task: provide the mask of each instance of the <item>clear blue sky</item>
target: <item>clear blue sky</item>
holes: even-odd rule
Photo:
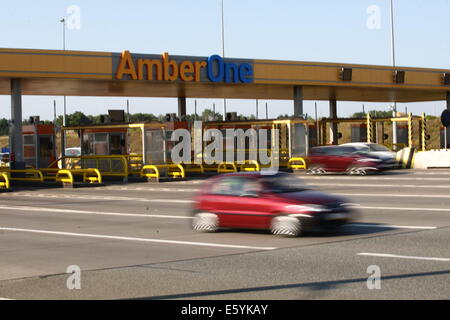
[[[86,0],[35,0],[3,1],[0,10],[0,48],[19,48],[62,49],[62,25],[58,20],[67,15],[67,8],[72,5],[80,7],[80,29],[68,29],[66,33],[66,49],[121,52],[126,49],[134,52],[159,54],[165,52],[172,54],[209,56],[214,53],[221,54],[221,0],[130,0],[126,1]],[[229,57],[353,63],[391,65],[389,0],[317,0],[313,1],[295,0],[225,0],[225,55]],[[394,0],[396,51],[396,64],[400,66],[450,68],[450,18],[450,0]],[[67,97],[67,112],[81,111],[90,114],[106,113],[108,108],[125,108],[126,98]],[[39,115],[45,119],[53,119],[53,100],[57,101],[59,114],[62,110],[62,97],[37,97],[23,97],[24,110],[22,116]],[[176,99],[130,98],[131,113],[146,112],[158,114],[176,110]],[[398,104],[400,112],[405,109],[417,113],[440,114],[445,102]],[[255,112],[255,100],[228,100],[228,110],[250,115]],[[270,117],[293,112],[292,101],[268,101]],[[338,116],[347,116],[362,109],[362,103],[338,102]],[[374,16],[367,12],[368,6],[377,6],[380,10],[379,28],[369,28],[366,22]],[[0,117],[10,118],[10,96],[0,96]],[[215,103],[217,110],[221,110],[222,100],[198,99],[198,111]],[[366,110],[372,109],[387,110],[387,103],[365,103]],[[328,116],[328,102],[318,102],[319,115]],[[314,115],[314,101],[305,101],[305,112]],[[193,112],[194,100],[188,99],[188,113]],[[260,116],[264,113],[262,107],[267,100],[260,100]]]

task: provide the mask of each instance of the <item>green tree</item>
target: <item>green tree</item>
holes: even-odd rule
[[[158,117],[153,114],[143,113],[138,113],[134,114],[130,114],[129,116],[130,122],[140,122],[157,121],[158,119]]]
[[[222,119],[222,115],[219,113],[212,111],[214,110],[208,109],[204,109],[200,117],[201,120],[204,121],[218,121]]]
[[[392,111],[391,111],[372,110],[368,112],[372,117],[381,118],[391,118],[392,116]],[[350,117],[352,118],[356,118],[360,119],[365,118],[367,117],[367,113],[360,112],[356,112]]]
[[[90,119],[83,113],[79,111],[77,111],[68,116],[68,124],[71,125],[88,125],[92,123]]]

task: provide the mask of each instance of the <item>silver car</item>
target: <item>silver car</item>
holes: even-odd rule
[[[396,153],[387,148],[386,146],[374,143],[355,142],[353,143],[345,143],[340,146],[349,146],[354,147],[357,151],[379,159],[383,161],[379,166],[380,169],[392,169],[397,167]]]

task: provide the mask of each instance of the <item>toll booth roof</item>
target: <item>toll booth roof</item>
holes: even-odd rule
[[[392,102],[411,102],[445,100],[446,94],[450,89],[450,70],[436,69],[335,63],[222,58],[216,55],[208,57],[174,56],[167,54],[137,54],[126,51],[122,53],[23,49],[0,49],[0,94],[7,95],[11,94],[11,79],[21,79],[21,94],[26,95],[110,96],[211,98],[264,99],[293,99],[293,86],[303,86],[302,100],[326,100]],[[167,68],[174,64],[179,68]]]

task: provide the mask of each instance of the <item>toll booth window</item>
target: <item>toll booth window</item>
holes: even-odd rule
[[[112,155],[123,154],[124,146],[125,142],[122,135],[120,134],[113,134],[115,135],[110,135],[110,154]]]
[[[106,133],[95,133],[94,147],[94,151],[96,155],[108,155],[107,135]]]
[[[26,145],[34,145],[35,143],[35,136],[33,135],[24,135],[23,138],[23,143]]]
[[[86,154],[103,155],[108,155],[107,134],[108,133],[91,133],[89,134],[88,135],[88,140],[86,148]]]

